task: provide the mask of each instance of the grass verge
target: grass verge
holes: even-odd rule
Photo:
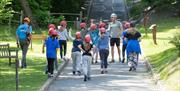
[[[173,35],[179,31],[180,31],[180,26],[179,18],[176,19],[172,18],[174,19],[158,20],[157,25],[159,25],[157,35],[157,41],[158,45],[154,45],[153,42],[150,32],[148,35],[148,37],[144,37],[142,40],[141,44],[144,52],[147,57],[148,57],[151,64],[156,75],[158,75],[160,80],[164,82],[167,89],[167,91],[180,91],[180,78],[179,80],[180,74],[180,68],[179,63],[180,65],[180,59],[179,50],[173,45],[169,43],[171,37],[175,36]]]

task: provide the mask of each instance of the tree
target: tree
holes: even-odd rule
[[[2,20],[13,16],[12,12],[13,12],[12,8],[9,6],[12,4],[12,0],[1,0],[0,5],[0,20]]]

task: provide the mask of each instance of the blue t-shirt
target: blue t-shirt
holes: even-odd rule
[[[123,31],[121,36],[123,43],[123,45],[126,45],[127,44],[127,40],[125,40],[125,36],[127,32],[127,30]]]
[[[78,48],[78,45],[82,45],[84,43],[82,42],[84,41],[80,40],[75,39],[73,42],[73,45],[72,52],[80,51],[78,52],[82,51]]]
[[[32,27],[25,23],[21,25],[17,28],[16,33],[16,34],[20,40],[25,40],[27,38],[26,34],[27,32],[32,33]]]
[[[98,49],[109,49],[109,36],[108,35],[104,35],[104,37],[103,38],[99,38],[98,43],[97,45]]]
[[[90,30],[89,34],[90,32],[91,41],[92,39],[92,44],[96,46],[99,38],[99,30],[98,29],[94,30]]]
[[[59,44],[58,39],[54,39],[50,37],[49,37],[45,40],[46,50],[46,57],[49,58],[57,58],[57,56],[56,49],[59,48]]]

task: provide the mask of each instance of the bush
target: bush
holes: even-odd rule
[[[173,38],[171,38],[170,43],[176,46],[176,47],[179,51],[180,53],[180,32],[179,32],[175,34]]]

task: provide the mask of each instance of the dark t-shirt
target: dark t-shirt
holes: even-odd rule
[[[137,31],[136,30],[135,34],[132,34],[127,32],[125,35],[125,37],[129,40],[137,40],[140,36],[141,38],[141,34]]]
[[[82,42],[84,41],[80,40],[75,39],[73,42],[73,45],[72,52],[80,51],[78,52],[82,51],[78,48],[78,45],[82,45],[84,43]]]
[[[81,45],[83,50],[86,52],[82,52],[84,53],[81,55],[85,56],[83,55],[92,56],[91,52],[90,52],[93,47],[93,45],[91,44],[87,44],[85,43]]]

